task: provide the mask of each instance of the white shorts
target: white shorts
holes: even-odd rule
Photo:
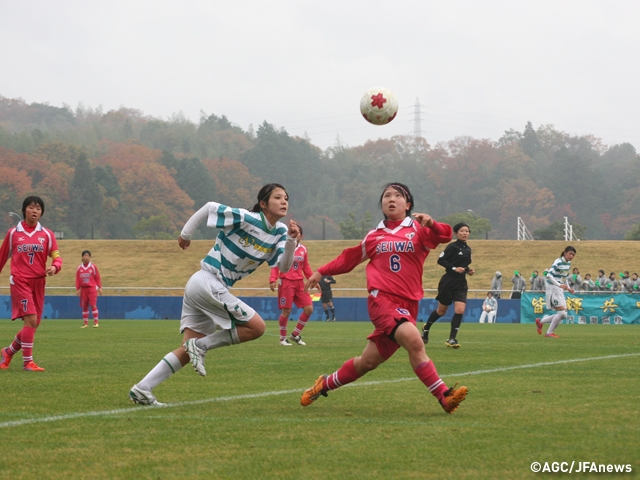
[[[217,330],[234,328],[238,324],[245,324],[256,314],[255,310],[231,294],[225,284],[214,274],[204,270],[200,270],[191,276],[185,288],[181,317],[180,329],[181,333],[187,328],[205,335],[213,334]]]
[[[561,288],[547,283],[545,293],[546,305],[547,309],[555,310],[559,307],[566,307],[566,300],[564,292]]]

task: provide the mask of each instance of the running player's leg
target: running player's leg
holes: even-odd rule
[[[409,355],[410,363],[416,375],[423,383],[434,397],[438,400],[447,413],[451,413],[456,410],[460,402],[466,397],[467,387],[461,387],[457,390],[453,388],[448,388],[444,382],[439,376],[434,364],[427,355],[419,332],[413,323],[406,321],[399,325],[394,334],[395,341],[401,346],[406,349]]]

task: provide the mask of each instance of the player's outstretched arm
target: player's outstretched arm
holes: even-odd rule
[[[317,271],[313,273],[313,275],[306,281],[305,286],[305,291],[308,292],[309,290],[317,287],[322,277],[322,274],[321,274]]]

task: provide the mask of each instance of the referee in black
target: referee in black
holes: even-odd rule
[[[451,320],[450,338],[444,343],[448,347],[456,349],[461,347],[456,338],[461,324],[466,305],[468,287],[466,278],[466,274],[473,275],[474,270],[468,267],[472,263],[471,254],[471,249],[466,242],[470,234],[469,226],[465,222],[460,222],[453,227],[453,231],[457,238],[455,242],[450,243],[439,256],[437,263],[445,268],[445,274],[441,277],[438,287],[438,294],[436,298],[438,305],[437,309],[432,312],[423,328],[422,338],[426,345],[429,340],[429,330],[434,323],[447,312],[449,306],[454,302],[454,314]]]

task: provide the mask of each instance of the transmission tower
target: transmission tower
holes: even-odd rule
[[[414,107],[414,138],[422,138],[421,117],[421,109],[422,105],[421,105],[418,97],[416,100]]]

